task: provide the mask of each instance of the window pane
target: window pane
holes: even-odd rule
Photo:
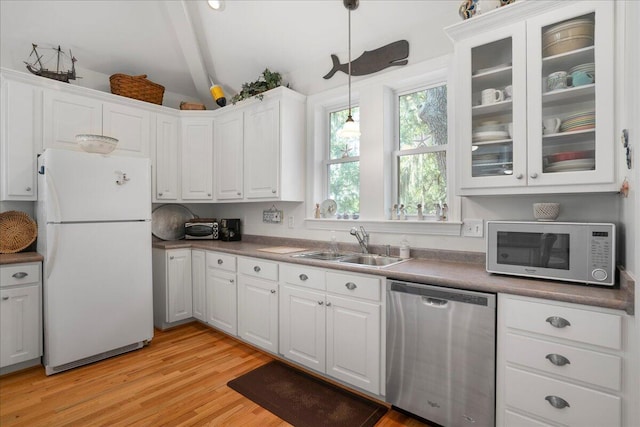
[[[447,203],[446,158],[446,151],[400,156],[398,161],[399,179],[399,202],[405,205],[407,214],[415,215],[417,211],[417,204],[422,204],[424,215],[435,214],[437,204]]]
[[[347,157],[359,156],[359,137],[345,138],[337,136],[337,132],[342,128],[348,116],[349,109],[345,109],[343,110],[330,113],[330,159],[337,159]],[[359,122],[359,107],[352,107],[351,109],[353,119],[357,122]]]
[[[399,124],[400,150],[447,144],[447,93],[446,84],[405,95],[399,96]]]
[[[359,212],[359,161],[333,164],[328,164],[329,188],[329,198],[335,200],[337,204],[337,212],[342,213],[346,212],[351,214],[355,212]]]

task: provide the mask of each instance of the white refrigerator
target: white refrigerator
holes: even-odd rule
[[[139,348],[153,338],[152,268],[151,261],[151,167],[148,159],[114,156],[64,150],[48,149],[38,158],[38,199],[36,212],[38,225],[37,251],[44,256],[43,272],[44,366],[49,375]]]

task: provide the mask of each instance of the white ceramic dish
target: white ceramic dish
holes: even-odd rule
[[[118,139],[102,135],[80,134],[76,136],[76,141],[78,144],[84,151],[92,153],[109,154],[115,149],[118,143]]]
[[[337,211],[337,204],[334,200],[330,199],[329,199],[322,201],[320,208],[321,216],[324,218],[334,218]]]
[[[476,132],[472,133],[472,140],[475,142],[481,142],[497,140],[504,139],[508,139],[508,132],[504,131],[496,131]]]
[[[587,170],[592,170],[595,165],[595,159],[576,159],[574,160],[569,160],[557,162],[552,164],[546,168],[546,172],[574,171]]]

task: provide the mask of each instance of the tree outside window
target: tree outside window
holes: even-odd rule
[[[447,135],[447,85],[441,85],[398,96],[399,126],[398,150],[394,153],[397,158],[397,204],[404,204],[407,214],[416,215],[418,203],[423,206],[423,212],[426,216],[435,215],[437,207],[447,203],[446,154],[448,140]]]
[[[342,128],[347,118],[349,109],[329,113],[330,129],[329,153],[327,162],[328,197],[336,201],[338,212],[351,214],[359,212],[360,186],[359,137],[346,138],[338,136],[338,130]],[[359,108],[352,106],[351,111],[354,121],[359,121]]]

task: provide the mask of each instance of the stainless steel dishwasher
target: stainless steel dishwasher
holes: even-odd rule
[[[491,294],[390,280],[387,283],[387,344],[386,367],[386,400],[395,407],[446,427],[469,426],[495,426],[495,361],[496,297]]]

